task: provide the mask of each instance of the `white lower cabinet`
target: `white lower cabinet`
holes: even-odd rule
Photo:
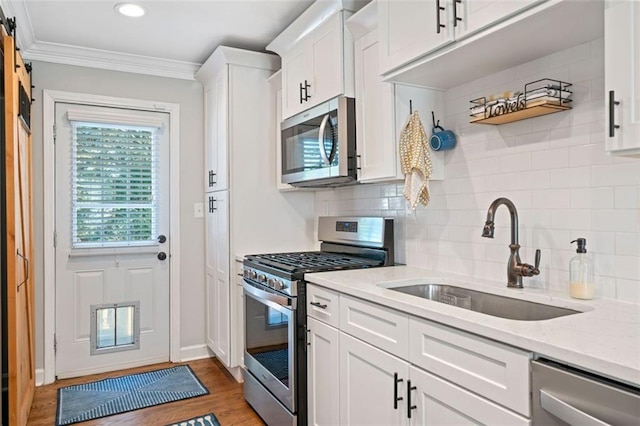
[[[229,218],[228,191],[218,191],[207,194],[208,213],[206,223],[207,240],[206,261],[206,320],[207,346],[211,349],[222,363],[227,366],[231,365],[230,350],[230,338],[231,334],[230,311],[229,248],[228,244],[229,234]]]
[[[474,393],[453,384],[421,369],[411,365],[409,375],[409,383],[411,387],[410,396],[406,399],[411,405],[410,425],[504,425],[515,426],[532,424],[530,420],[489,401]]]
[[[405,402],[406,380],[409,374],[409,363],[399,358],[340,331],[340,361],[339,365],[340,377],[340,425],[360,425],[364,426],[379,425],[391,426],[396,425],[406,425],[408,420]],[[405,381],[396,382],[395,377]]]
[[[307,349],[308,369],[307,375],[308,379],[308,424],[315,426],[327,426],[340,424],[339,413],[339,370],[337,366],[339,362],[339,330],[313,318],[308,317],[308,345]]]
[[[530,353],[440,324],[419,318],[360,299],[331,291],[339,296],[340,314],[339,329],[326,324],[311,310],[311,299],[307,303],[307,311],[316,317],[308,317],[308,374],[309,424],[318,426],[395,425],[530,425],[529,412],[529,369]],[[324,288],[310,284],[307,291],[312,294],[326,292]],[[377,329],[380,339],[370,338],[373,329]],[[392,342],[381,349],[379,341]],[[408,354],[403,348],[408,340]]]

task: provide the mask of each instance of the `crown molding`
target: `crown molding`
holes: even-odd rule
[[[201,64],[163,59],[138,55],[128,54],[61,44],[41,42],[35,42],[30,47],[20,49],[23,59],[56,63],[134,73],[190,80],[195,80],[195,74]]]
[[[34,33],[25,0],[0,0],[0,6],[7,17],[16,17],[16,41],[21,50],[21,54],[24,59],[94,68],[189,80],[195,80],[195,74],[201,64],[109,51],[55,43],[43,42],[37,40]]]

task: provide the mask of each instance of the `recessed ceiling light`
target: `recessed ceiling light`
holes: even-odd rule
[[[139,17],[145,15],[145,10],[140,6],[136,4],[128,3],[122,3],[118,4],[114,7],[116,11],[125,16],[132,17]]]

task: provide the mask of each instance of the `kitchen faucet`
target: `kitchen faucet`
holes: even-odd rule
[[[522,279],[523,276],[529,277],[540,274],[539,266],[541,255],[541,251],[537,248],[535,256],[535,266],[524,263],[522,263],[519,255],[518,230],[518,217],[516,208],[512,201],[506,198],[498,198],[492,202],[487,213],[487,218],[482,233],[482,237],[490,238],[494,238],[494,218],[496,209],[501,205],[505,205],[509,210],[511,221],[511,243],[509,246],[511,252],[509,258],[507,268],[507,274],[508,280],[507,287],[512,288],[523,288]]]

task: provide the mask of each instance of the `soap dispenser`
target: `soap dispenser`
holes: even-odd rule
[[[570,271],[570,293],[571,297],[581,299],[592,299],[594,295],[594,265],[591,257],[587,254],[585,238],[578,238],[570,243],[577,243],[576,255],[570,261],[569,267]]]

